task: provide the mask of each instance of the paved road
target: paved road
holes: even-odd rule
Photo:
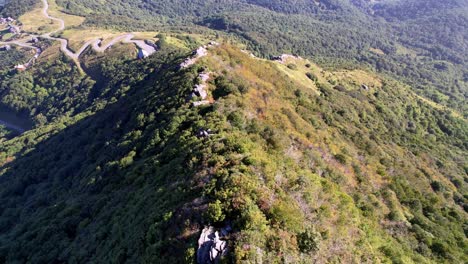
[[[146,51],[147,54],[150,55],[157,51],[154,47],[146,44],[144,40],[134,40],[134,35],[129,33],[118,36],[113,39],[103,46],[100,45],[103,40],[97,39],[89,40],[76,52],[71,51],[68,47],[68,41],[67,39],[55,37],[51,36],[65,29],[65,22],[63,19],[57,18],[50,16],[48,12],[49,6],[47,0],[42,0],[43,6],[42,10],[42,14],[47,18],[58,22],[60,27],[53,31],[39,36],[37,35],[29,35],[32,37],[40,37],[60,42],[61,46],[61,50],[64,54],[70,58],[80,67],[79,58],[86,49],[91,46],[94,51],[99,52],[103,52],[117,43],[121,42],[124,43],[133,43],[139,48]],[[0,44],[4,45],[6,44],[19,46],[38,50],[38,48],[33,46],[29,44],[23,40],[15,40],[17,41],[4,42],[0,42]]]
[[[26,40],[16,40],[14,41],[4,42],[0,42],[0,45],[16,45],[22,47],[34,49],[36,49],[38,48],[26,42],[23,42]]]
[[[60,38],[55,38],[50,36],[61,31],[65,29],[65,24],[64,20],[50,16],[48,13],[49,6],[47,0],[42,0],[43,4],[42,12],[44,16],[54,21],[58,21],[60,25],[58,29],[52,32],[42,35],[42,37],[51,39],[56,40],[61,42],[61,50],[69,57],[78,62],[78,59],[85,50],[91,45],[93,49],[97,52],[103,52],[114,45],[119,42],[128,43],[133,43],[150,54],[154,53],[156,51],[154,47],[147,45],[144,41],[140,40],[133,40],[134,36],[133,34],[126,34],[116,37],[104,46],[100,46],[101,40],[97,39],[88,41],[75,53],[68,49],[68,40]]]
[[[36,53],[35,54],[32,58],[29,59],[27,63],[25,63],[26,68],[27,67],[37,58],[41,55],[42,51],[41,49],[32,45],[27,42],[30,40],[23,39],[22,40],[18,40],[7,42],[0,42],[0,45],[14,45],[26,48],[34,49]]]

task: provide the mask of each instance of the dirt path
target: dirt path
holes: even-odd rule
[[[49,36],[53,34],[61,31],[65,29],[65,24],[64,20],[58,18],[52,17],[48,14],[49,5],[47,1],[48,0],[42,0],[43,6],[42,12],[45,17],[52,20],[57,21],[59,22],[60,26],[58,29],[52,32],[46,34],[44,34]]]

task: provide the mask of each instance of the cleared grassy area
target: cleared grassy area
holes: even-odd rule
[[[428,99],[419,95],[415,94],[415,96],[423,102],[429,105],[434,108],[445,111],[447,111],[453,116],[457,118],[462,119],[466,121],[466,118],[465,118],[458,112],[457,111],[442,105]]]
[[[2,40],[5,41],[7,41],[15,35],[11,33],[6,33],[4,34],[0,33],[1,37],[2,35]]]
[[[38,34],[42,34],[50,32],[56,29],[60,26],[58,22],[47,18],[43,15],[42,10],[42,5],[38,4],[32,11],[26,13],[20,17],[19,16],[19,20],[23,25],[22,29],[26,32]]]
[[[349,87],[357,88],[362,85],[366,85],[370,88],[375,88],[377,89],[382,87],[382,81],[375,76],[366,71],[360,70],[353,70],[349,71],[348,70],[344,71],[338,71],[333,73],[333,79],[338,83],[345,85],[345,88],[351,88]]]
[[[399,55],[407,55],[412,57],[413,58],[417,57],[418,55],[418,53],[417,52],[402,45],[398,44],[396,46],[397,48],[396,53]]]
[[[26,13],[20,17],[19,16],[19,20],[23,25],[23,30],[30,33],[41,34],[47,33],[56,30],[60,26],[58,21],[52,20],[45,17],[42,11],[43,7],[42,3],[38,3],[32,11]],[[48,0],[49,6],[48,13],[53,17],[59,18],[64,20],[66,27],[80,26],[86,18],[67,14],[62,12],[60,7],[56,4],[55,0]]]
[[[71,29],[69,30],[65,30],[61,35],[61,37],[66,39],[69,41],[68,46],[71,50],[76,51],[79,49],[88,41],[96,39],[101,39],[105,40],[109,40],[121,34],[121,32],[115,31],[106,30],[98,29],[88,29],[84,30],[80,29]]]
[[[158,33],[159,32],[155,32],[151,31],[152,32],[133,32],[131,33],[135,35],[134,39],[150,40],[155,41],[157,40],[156,36]]]
[[[51,16],[64,20],[66,28],[67,27],[72,27],[81,25],[84,22],[85,18],[83,17],[67,14],[63,12],[61,7],[57,5],[56,1],[54,0],[48,0],[49,6],[49,11],[48,11]]]
[[[321,75],[322,69],[318,65],[314,64],[307,60],[302,58],[294,58],[292,57],[287,59],[282,62],[283,63],[275,61],[275,63],[280,70],[285,73],[291,78],[303,86],[310,88],[317,92],[318,92],[316,82],[307,77],[307,73],[311,73],[316,76],[318,81],[325,80],[325,77]]]

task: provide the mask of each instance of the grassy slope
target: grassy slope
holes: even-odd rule
[[[466,213],[454,201],[467,191],[462,181],[466,174],[462,168],[466,166],[464,141],[466,137],[466,121],[452,116],[448,122],[458,127],[457,140],[452,140],[450,136],[433,126],[441,125],[448,114],[431,107],[402,85],[361,71],[343,72],[330,72],[310,70],[319,75],[317,85],[308,84],[286,76],[305,75],[305,60],[297,60],[298,70],[292,70],[276,63],[255,61],[235,49],[225,48],[217,51],[217,55],[206,61],[206,66],[220,76],[226,75],[228,85],[218,80],[214,94],[231,93],[214,104],[217,110],[226,115],[250,165],[248,169],[241,170],[244,176],[238,176],[236,171],[230,173],[230,177],[240,177],[239,181],[223,179],[226,189],[232,188],[237,195],[225,190],[211,193],[212,197],[221,201],[228,217],[235,217],[241,221],[255,222],[245,225],[236,252],[239,258],[248,258],[258,255],[257,247],[268,252],[282,252],[282,257],[298,261],[297,246],[299,234],[312,225],[325,237],[315,258],[327,261],[376,261],[384,258],[418,263],[440,257],[453,261],[464,259],[463,249],[466,245],[461,219],[466,219]],[[245,200],[239,209],[231,202],[238,199]],[[364,83],[371,87],[371,91],[364,91],[359,86]],[[435,181],[445,186],[434,192]],[[345,86],[337,90],[327,81]],[[420,226],[435,236],[421,232]],[[319,97],[316,93],[316,85],[322,93]],[[413,206],[415,199],[423,206]],[[218,162],[219,169],[227,165]],[[240,218],[230,210],[238,211]]]
[[[18,19],[23,25],[23,30],[27,32],[38,34],[42,34],[50,32],[56,30],[59,26],[59,22],[45,18],[42,12],[43,5],[41,1],[37,1],[32,5],[26,7],[32,10],[30,10],[21,15]],[[60,7],[56,4],[55,0],[48,0],[49,6],[48,14],[52,16],[57,18],[64,19],[66,27],[73,27],[81,25],[84,22],[85,18],[83,17],[71,15],[64,13]]]

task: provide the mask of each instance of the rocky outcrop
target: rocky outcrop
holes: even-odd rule
[[[287,54],[282,54],[281,56],[275,57],[272,59],[274,60],[284,64],[290,59],[303,59],[299,56],[298,56]]]
[[[209,226],[204,228],[198,241],[197,262],[199,264],[214,264],[219,263],[221,257],[227,255],[227,241],[223,239],[228,235],[231,230],[230,226],[224,227],[218,231],[213,226]]]
[[[200,47],[194,52],[192,56],[184,61],[180,66],[182,68],[187,68],[193,65],[201,58],[207,55],[208,53],[208,48],[215,46],[219,46],[219,43],[215,42],[211,42],[207,45],[205,45]]]
[[[190,96],[190,100],[198,96],[201,100],[199,101],[195,101],[191,104],[195,107],[206,105],[211,103],[208,99],[207,101],[208,95],[207,89],[208,87],[207,82],[210,77],[210,73],[204,72],[197,77],[200,79],[200,83],[196,84]],[[208,48],[221,45],[218,43],[213,41],[208,44],[200,47],[194,52],[192,56],[188,58],[182,63],[180,65],[181,68],[187,68],[193,65],[201,58],[208,55]]]
[[[197,134],[198,137],[203,138],[209,137],[214,134],[213,133],[211,129],[199,129],[198,133]]]
[[[204,101],[199,101],[193,102],[193,106],[196,107],[205,105],[209,105],[210,103],[210,101],[206,100],[202,100]]]
[[[4,46],[0,46],[0,51],[7,51],[11,49],[11,46],[9,45],[2,45]]]
[[[184,61],[180,66],[182,68],[187,68],[193,65],[202,57],[206,56],[207,54],[207,50],[205,46],[201,46],[203,47],[199,47],[194,53],[193,56]]]
[[[207,82],[210,77],[210,74],[208,73],[202,73],[199,75],[200,83],[201,84],[197,84],[194,88],[193,92],[195,96],[199,96],[200,98],[204,100],[206,99],[208,95],[206,90],[207,86]]]
[[[198,77],[200,81],[200,83],[195,85],[195,86],[190,97],[193,98],[198,97],[202,99],[203,100],[199,101],[193,102],[193,105],[196,106],[205,105],[211,103],[207,100],[208,94],[207,89],[208,87],[207,82],[210,77],[210,73],[202,72]]]

